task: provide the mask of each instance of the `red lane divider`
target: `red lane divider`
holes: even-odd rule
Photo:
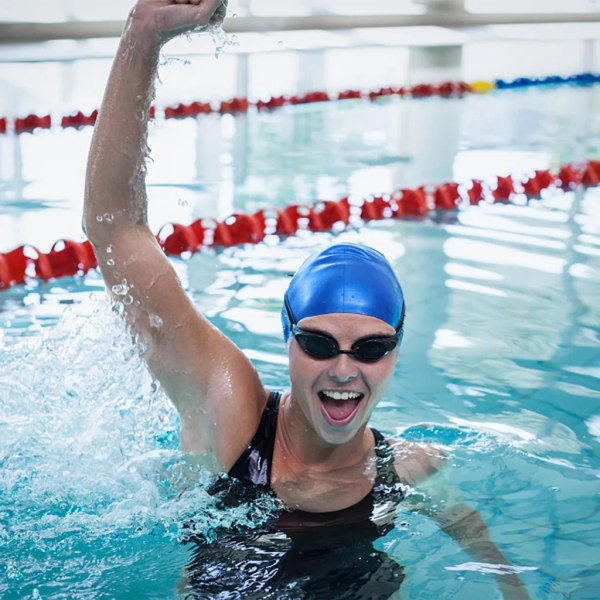
[[[284,96],[276,96],[266,100],[258,100],[255,104],[258,110],[273,110],[282,107],[288,103],[288,99]]]
[[[437,187],[434,192],[434,205],[437,210],[452,210],[456,208],[461,200],[461,196],[459,190],[459,184],[452,182]]]
[[[510,176],[502,177],[501,176],[497,178],[496,188],[492,192],[493,196],[496,201],[507,201],[516,193],[512,176],[508,175]]]
[[[206,102],[194,102],[164,108],[163,115],[166,119],[177,118],[196,117],[202,114],[216,113],[221,114],[244,114],[252,107],[261,110],[273,110],[283,106],[340,100],[359,99],[367,99],[373,101],[386,96],[425,98],[436,96],[444,98],[454,97],[459,98],[468,93],[484,93],[497,89],[510,89],[549,84],[556,85],[562,84],[591,85],[600,82],[600,76],[590,73],[582,73],[571,77],[551,76],[540,79],[520,78],[510,82],[500,80],[492,81],[476,81],[470,84],[463,81],[450,81],[434,84],[423,83],[408,87],[385,87],[366,92],[354,89],[342,91],[332,96],[323,91],[313,91],[303,95],[275,96],[269,99],[252,102],[247,98],[242,97],[222,101],[214,105]],[[42,116],[30,115],[24,118],[16,118],[10,124],[5,117],[0,119],[0,134],[9,132],[12,124],[15,133],[19,134],[52,127],[51,115]],[[61,128],[72,127],[78,128],[95,124],[97,114],[96,110],[87,116],[80,111],[72,115],[63,116],[60,120]],[[150,117],[155,118],[156,108],[151,106]],[[502,186],[498,194],[506,193],[509,189]],[[594,177],[591,172],[587,177]]]
[[[219,111],[222,114],[232,114],[243,113],[247,112],[250,106],[250,102],[245,98],[234,98],[227,101],[221,101]]]
[[[480,202],[510,202],[517,194],[524,194],[528,199],[540,198],[543,191],[549,188],[568,190],[581,186],[596,186],[600,184],[600,160],[590,160],[582,164],[565,164],[554,174],[548,170],[537,170],[529,177],[522,179],[511,176],[498,176],[491,185],[477,179],[464,183],[448,182],[432,187],[405,188],[391,194],[370,196],[361,200],[344,197],[336,201],[321,201],[314,204],[292,204],[284,208],[264,208],[252,214],[236,213],[221,221],[209,218],[198,219],[189,225],[168,223],[159,230],[156,239],[166,254],[180,256],[186,253],[196,253],[204,247],[228,247],[248,243],[255,244],[261,242],[266,235],[293,236],[300,230],[319,232],[343,229],[351,223],[353,215],[365,222],[390,218],[424,218],[432,211],[453,211],[462,206],[474,205]],[[83,275],[98,265],[90,241],[59,240],[46,255],[31,245],[24,245],[5,253],[0,253],[0,290],[35,279],[46,281],[65,276]]]
[[[84,274],[92,268],[97,267],[97,260],[90,242],[86,241],[82,243],[76,242],[69,240],[60,240],[55,242],[47,256],[51,272],[51,277],[55,278],[77,274]]]
[[[65,116],[61,119],[61,127],[64,128],[72,127],[75,128],[80,128],[86,126],[93,126],[97,120],[98,112],[99,111],[95,110],[88,116],[79,111],[73,115]]]
[[[261,110],[273,110],[286,105],[296,105],[337,100],[366,99],[373,101],[386,96],[393,96],[423,98],[434,96],[449,97],[459,97],[473,90],[469,83],[448,81],[438,85],[428,84],[421,84],[406,88],[400,87],[387,87],[367,92],[354,89],[342,91],[332,97],[326,91],[313,91],[302,95],[274,96],[269,99],[252,102],[247,98],[241,97],[219,102],[216,106],[208,102],[193,102],[189,104],[180,104],[164,108],[163,115],[165,119],[194,118],[204,114],[244,114],[252,107]],[[15,118],[11,123],[16,134],[31,133],[38,129],[48,129],[52,127],[52,119],[50,115],[40,116],[32,114],[22,118]],[[80,128],[94,125],[99,112],[95,110],[88,115],[80,111],[60,117],[60,127],[65,128]],[[9,120],[4,116],[0,121],[0,134],[9,132]],[[155,118],[157,109],[153,105],[150,109],[150,117]]]
[[[31,114],[23,118],[16,118],[14,121],[14,129],[16,133],[23,133],[28,132],[30,133],[37,129],[50,129],[52,125],[51,115],[39,116]]]
[[[195,117],[201,114],[209,114],[213,112],[212,107],[209,103],[198,102],[194,102],[188,105],[180,104],[174,107],[167,107],[164,111],[164,115],[166,119],[177,118]]]

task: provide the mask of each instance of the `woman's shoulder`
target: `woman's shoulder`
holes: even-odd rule
[[[410,485],[415,485],[430,477],[441,470],[446,463],[448,455],[441,447],[430,444],[425,444],[417,443],[395,437],[385,436],[394,453],[394,465],[398,475],[402,481]]]

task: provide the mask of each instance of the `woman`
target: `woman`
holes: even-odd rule
[[[407,486],[419,485],[439,468],[443,461],[438,452],[405,442],[387,440],[366,425],[392,376],[403,331],[404,301],[401,288],[386,258],[371,249],[353,245],[335,245],[306,262],[290,283],[282,315],[288,346],[291,389],[280,397],[265,390],[256,371],[244,354],[195,310],[146,222],[145,158],[148,115],[161,45],[176,35],[223,20],[223,0],[138,0],[129,18],[112,69],[92,142],[87,171],[84,229],[93,245],[108,289],[126,286],[134,301],[124,308],[128,324],[145,346],[145,360],[181,415],[181,447],[191,453],[212,453],[222,471],[251,486],[272,491],[293,512],[282,516],[280,527],[295,514],[293,529],[300,523],[321,524],[367,511],[367,520],[376,500],[401,498]],[[486,527],[477,513],[462,503],[451,503],[446,499],[445,510],[430,513],[477,559],[507,565],[506,559],[489,540]],[[506,598],[528,597],[515,575],[505,575],[498,580]],[[108,213],[112,218],[98,219]]]

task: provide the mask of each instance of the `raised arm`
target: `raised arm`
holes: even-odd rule
[[[88,162],[83,223],[85,232],[92,243],[105,281],[115,300],[122,303],[128,325],[143,344],[148,365],[176,406],[181,416],[183,448],[190,451],[213,451],[222,468],[229,469],[253,434],[265,401],[265,394],[254,368],[242,352],[195,310],[176,275],[147,224],[147,201],[145,184],[148,113],[153,96],[160,49],[165,42],[178,34],[206,26],[224,16],[223,0],[138,0],[128,19],[110,75],[93,138]]]

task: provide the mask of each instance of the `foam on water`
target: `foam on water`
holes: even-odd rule
[[[188,457],[178,450],[177,415],[140,360],[137,349],[119,318],[108,309],[105,302],[95,301],[85,307],[69,308],[55,328],[34,339],[22,339],[4,348],[0,361],[0,550],[6,566],[0,582],[0,592],[15,592],[16,586],[55,577],[78,546],[82,564],[71,572],[86,573],[91,566],[86,561],[95,561],[97,576],[116,561],[121,565],[119,539],[126,539],[130,548],[149,535],[177,542],[191,532],[210,539],[217,528],[252,527],[266,520],[273,502],[267,499],[230,510],[216,507],[216,501],[206,491],[207,484],[214,479],[209,457]],[[83,548],[94,549],[90,555]]]

